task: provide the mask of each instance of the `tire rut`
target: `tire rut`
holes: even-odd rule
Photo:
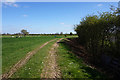
[[[62,40],[64,38],[59,39],[56,43],[53,44],[51,50],[50,50],[48,55],[45,61],[44,62],[44,67],[41,74],[41,78],[60,78],[61,76],[60,70],[58,66],[56,61],[57,59],[56,50],[59,45],[58,46],[58,42]]]
[[[27,53],[26,57],[18,61],[8,72],[2,75],[3,80],[5,77],[5,79],[9,78],[19,69],[28,62],[29,59],[37,52],[38,52],[38,50],[42,48],[49,43],[56,40],[57,39],[52,39],[54,40],[51,40],[45,43],[41,46],[32,51],[28,53]]]

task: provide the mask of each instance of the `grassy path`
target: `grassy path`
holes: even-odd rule
[[[41,78],[41,76],[40,76],[44,67],[45,62],[44,64],[44,62],[46,59],[50,50],[51,50],[52,45],[60,38],[58,38],[54,41],[49,43],[38,51],[35,55],[32,56],[32,58],[30,58],[30,60],[20,69],[14,74],[10,77],[13,78],[28,78],[26,79],[33,78]]]
[[[49,43],[57,39],[54,39],[45,43],[41,46],[38,48],[37,48],[34,50],[28,53],[27,53],[26,57],[17,62],[9,71],[10,72],[8,72],[4,74],[3,73],[3,78],[8,78],[12,76],[16,71],[24,65],[25,65],[28,60],[40,49]]]
[[[54,39],[55,39],[55,37],[45,36],[42,37],[42,36],[38,37],[29,37],[15,38],[5,37],[7,38],[2,38],[2,74],[4,74],[8,72],[13,66],[14,65],[20,60],[24,57],[25,57],[28,52],[32,51],[42,45],[46,42],[51,40]]]
[[[58,47],[58,43],[57,42],[61,41],[63,38],[60,39],[55,43],[53,44],[51,50],[50,50],[48,55],[45,61],[44,62],[44,67],[41,74],[41,78],[60,78],[61,77],[60,70],[58,66],[56,61],[58,61],[56,59],[57,55],[56,54],[56,50]]]

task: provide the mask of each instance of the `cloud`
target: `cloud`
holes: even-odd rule
[[[24,14],[23,17],[27,17],[29,15]]]
[[[99,4],[96,6],[100,7],[104,5],[103,4]]]
[[[14,7],[20,7],[16,4],[13,4]]]
[[[16,2],[16,0],[3,0],[3,2]]]
[[[73,27],[73,25],[66,24],[63,22],[59,24],[63,25],[65,27]]]
[[[16,8],[20,6],[14,2],[3,2],[3,4],[5,7],[9,7],[7,6],[12,7],[16,7]]]
[[[16,8],[20,6],[14,2],[16,2],[16,0],[3,0],[3,5],[6,7],[16,7]]]
[[[62,23],[59,23],[63,25],[64,25],[63,21]]]

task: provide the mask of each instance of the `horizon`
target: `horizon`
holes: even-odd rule
[[[9,33],[11,34],[18,33],[23,29],[27,30],[30,34],[43,34],[58,33],[62,32],[64,33],[68,33],[73,32],[71,33],[76,33],[74,30],[74,25],[79,24],[82,18],[83,18],[88,15],[98,15],[97,11],[102,12],[110,11],[110,5],[112,5],[116,7],[118,6],[118,2],[20,2],[12,3],[4,2],[6,3],[2,3],[2,19],[3,27],[2,34],[5,33]]]

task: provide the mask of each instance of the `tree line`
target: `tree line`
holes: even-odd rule
[[[71,32],[69,33],[62,33],[64,32],[56,33],[58,32],[54,33],[52,33],[46,34],[48,33],[36,34],[30,34],[27,30],[23,29],[22,29],[20,33],[16,33],[12,34],[8,33],[4,33],[1,35],[6,35],[11,36],[9,35],[14,36],[14,35],[17,36],[24,36],[24,37],[29,35],[30,36],[39,36],[43,35],[43,36],[56,35],[78,35]]]

